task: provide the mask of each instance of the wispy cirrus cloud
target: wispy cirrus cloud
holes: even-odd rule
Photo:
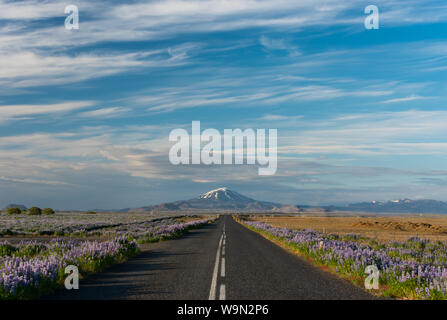
[[[381,112],[352,115],[347,115],[320,122],[312,122],[310,129],[305,122],[301,122],[302,129],[294,133],[288,133],[283,136],[284,144],[281,148],[284,153],[297,154],[312,154],[316,155],[329,154],[389,156],[394,155],[441,155],[447,153],[447,140],[438,138],[447,136],[447,128],[445,124],[447,120],[447,112],[441,111],[408,110],[399,112]],[[293,141],[299,141],[299,144],[294,144]]]
[[[68,185],[68,183],[67,182],[55,181],[38,179],[20,178],[13,178],[2,176],[0,176],[0,180],[7,181],[5,182],[24,183],[28,183],[42,185],[55,185],[53,186],[60,185]]]
[[[68,102],[54,104],[26,105],[0,105],[0,123],[6,121],[15,120],[19,120],[24,117],[30,117],[40,115],[44,115],[55,114],[73,111],[93,106],[96,103],[92,101],[76,101]]]
[[[272,122],[281,121],[286,121],[303,119],[303,116],[300,115],[296,116],[279,115],[275,114],[266,114],[259,118],[258,119],[258,120],[265,121],[274,121]]]
[[[284,51],[288,52],[289,55],[294,57],[300,55],[301,55],[301,53],[298,47],[292,44],[288,43],[285,39],[281,38],[270,38],[263,35],[260,38],[260,42],[262,46],[264,46],[267,50],[280,51]]]
[[[187,63],[187,49],[182,48],[168,48],[165,50],[158,50],[145,52],[123,53],[102,53],[100,52],[79,54],[74,56],[57,54],[59,55],[38,54],[33,52],[8,53],[0,51],[0,80],[5,86],[16,87],[26,87],[43,85],[59,85],[67,83],[79,82],[90,79],[112,75],[141,68],[157,68],[178,66]]]
[[[87,111],[80,113],[79,116],[87,118],[96,117],[108,118],[121,116],[123,114],[130,111],[130,109],[129,108],[117,107],[112,107],[108,108],[104,108]]]
[[[64,2],[60,1],[12,1],[0,0],[0,20],[25,20],[44,19],[59,16],[63,16]]]
[[[382,103],[386,104],[393,103],[408,102],[412,101],[421,100],[430,99],[430,97],[424,97],[416,95],[411,95],[407,97],[397,98],[391,99],[383,101]]]

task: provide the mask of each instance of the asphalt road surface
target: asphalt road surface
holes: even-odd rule
[[[60,290],[44,299],[143,299],[206,300],[211,299],[222,300],[249,299],[253,300],[300,299],[374,299],[368,293],[344,280],[317,268],[301,258],[291,254],[258,234],[245,228],[233,220],[231,216],[222,216],[214,223],[192,231],[180,239],[145,245],[141,254],[125,263],[111,268],[105,272],[94,275],[80,281],[79,290]]]

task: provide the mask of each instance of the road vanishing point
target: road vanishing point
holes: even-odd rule
[[[328,300],[375,299],[370,294],[347,281],[314,266],[302,258],[292,254],[256,233],[239,224],[229,215],[223,215],[213,223],[197,229],[191,230],[185,235],[178,239],[143,245],[141,254],[124,263],[113,267],[103,272],[81,279],[78,290],[61,289],[43,299],[84,300],[218,300],[301,300],[319,299]]]

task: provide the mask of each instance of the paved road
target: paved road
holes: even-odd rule
[[[369,294],[347,282],[317,268],[300,258],[287,252],[278,246],[240,225],[229,216],[222,216],[216,223],[191,231],[181,239],[166,241],[145,246],[141,255],[125,263],[114,267],[103,273],[98,274],[81,281],[79,290],[60,290],[47,299],[209,299],[253,299],[258,300],[269,299],[372,299]]]

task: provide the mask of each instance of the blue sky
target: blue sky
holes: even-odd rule
[[[447,200],[447,5],[442,1],[318,1],[243,1],[237,0],[145,1],[19,1],[0,1],[0,205],[19,203],[67,209],[114,208],[134,207],[193,197],[215,187],[225,186],[257,199],[296,204],[334,204],[409,197]],[[173,166],[168,161],[169,133],[174,128],[190,129],[191,121],[201,120],[202,128],[278,128],[278,172],[272,177],[259,177],[254,166]],[[79,6],[80,30],[64,29],[65,7],[71,3]],[[366,30],[364,8],[371,4],[378,6],[380,13],[380,30]]]

